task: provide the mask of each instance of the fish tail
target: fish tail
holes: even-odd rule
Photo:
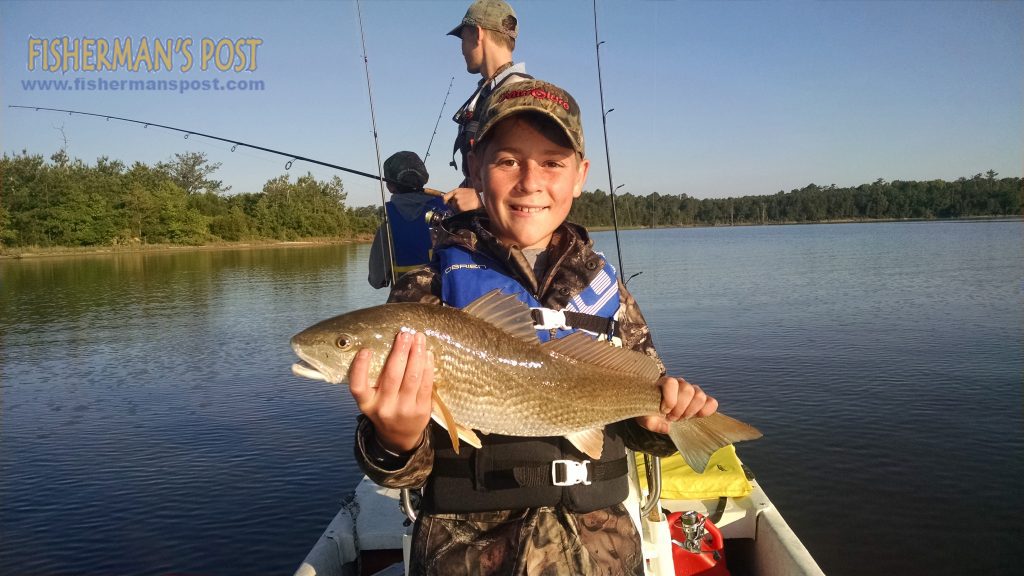
[[[740,441],[760,438],[763,434],[754,427],[720,413],[716,413],[709,416],[676,421],[670,424],[669,435],[686,462],[696,472],[703,473],[712,454],[722,447]]]

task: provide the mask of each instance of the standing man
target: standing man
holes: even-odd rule
[[[422,192],[429,177],[425,165],[416,153],[409,151],[401,151],[392,155],[384,162],[383,169],[387,187],[393,198],[384,205],[391,231],[390,250],[386,242],[387,229],[383,224],[379,227],[371,247],[368,281],[376,290],[393,284],[391,258],[393,252],[395,261],[393,269],[396,276],[400,276],[406,272],[429,263],[431,259],[432,240],[425,216],[429,210],[445,211],[445,205],[441,199]]]
[[[525,63],[514,64],[512,56],[519,30],[518,21],[513,8],[503,0],[476,0],[467,10],[461,22],[448,35],[459,37],[467,71],[472,74],[480,74],[481,79],[476,90],[454,115],[453,120],[459,124],[459,131],[454,145],[452,166],[456,167],[456,155],[461,164],[464,175],[468,175],[466,156],[474,141],[479,126],[476,111],[484,109],[492,92],[504,84],[531,78],[526,72]],[[456,212],[471,210],[481,206],[477,191],[470,187],[468,179],[464,179],[460,186],[445,195],[445,201]]]

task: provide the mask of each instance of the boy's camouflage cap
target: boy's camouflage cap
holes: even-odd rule
[[[422,189],[428,180],[429,175],[423,162],[415,152],[407,151],[400,151],[386,159],[383,166],[384,177],[388,180],[397,182],[411,189]]]
[[[476,135],[475,145],[484,140],[491,128],[501,121],[513,115],[526,112],[540,113],[554,120],[566,133],[574,149],[582,158],[585,154],[583,130],[579,106],[569,93],[551,83],[540,80],[531,79],[507,84],[492,94],[489,99],[486,107],[479,116],[480,127]]]
[[[514,11],[511,6],[502,0],[476,0],[468,9],[459,25],[447,34],[460,38],[462,28],[467,25],[472,26],[478,26],[482,28],[495,31],[506,35],[513,39],[517,38],[518,32],[518,22]]]

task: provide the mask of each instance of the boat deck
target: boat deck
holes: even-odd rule
[[[346,501],[296,572],[294,576],[353,576],[357,574],[357,557],[362,562],[361,573],[387,576],[403,574],[403,540],[410,531],[409,523],[399,506],[400,491],[378,486],[365,477]],[[748,497],[699,500],[662,500],[662,508],[670,512],[694,510],[708,516],[720,530],[725,542],[726,558],[732,576],[824,576],[822,572],[806,548],[793,532],[757,482],[753,481],[753,491]]]

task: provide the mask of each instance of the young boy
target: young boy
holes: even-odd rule
[[[666,435],[669,421],[715,413],[718,402],[681,378],[661,377],[662,413],[607,425],[602,458],[591,463],[588,483],[565,486],[552,482],[552,469],[565,460],[581,461],[587,458],[562,438],[529,438],[483,435],[480,450],[463,444],[456,455],[446,432],[430,422],[433,360],[422,335],[400,334],[377,383],[368,382],[369,351],[360,351],[350,369],[350,389],[362,413],[356,436],[356,457],[365,473],[380,485],[397,488],[425,488],[413,537],[410,574],[643,574],[639,536],[622,502],[627,494],[625,451],[626,446],[663,456],[676,451]],[[578,105],[568,93],[544,81],[528,80],[497,90],[480,117],[481,127],[469,158],[472,183],[482,193],[485,210],[459,214],[443,223],[431,265],[400,277],[389,299],[462,306],[497,287],[533,306],[573,312],[592,333],[616,326],[622,345],[657,358],[648,328],[633,298],[601,255],[594,252],[586,230],[565,221],[574,198],[580,196],[588,171]],[[565,334],[548,327],[537,334],[544,340]]]

